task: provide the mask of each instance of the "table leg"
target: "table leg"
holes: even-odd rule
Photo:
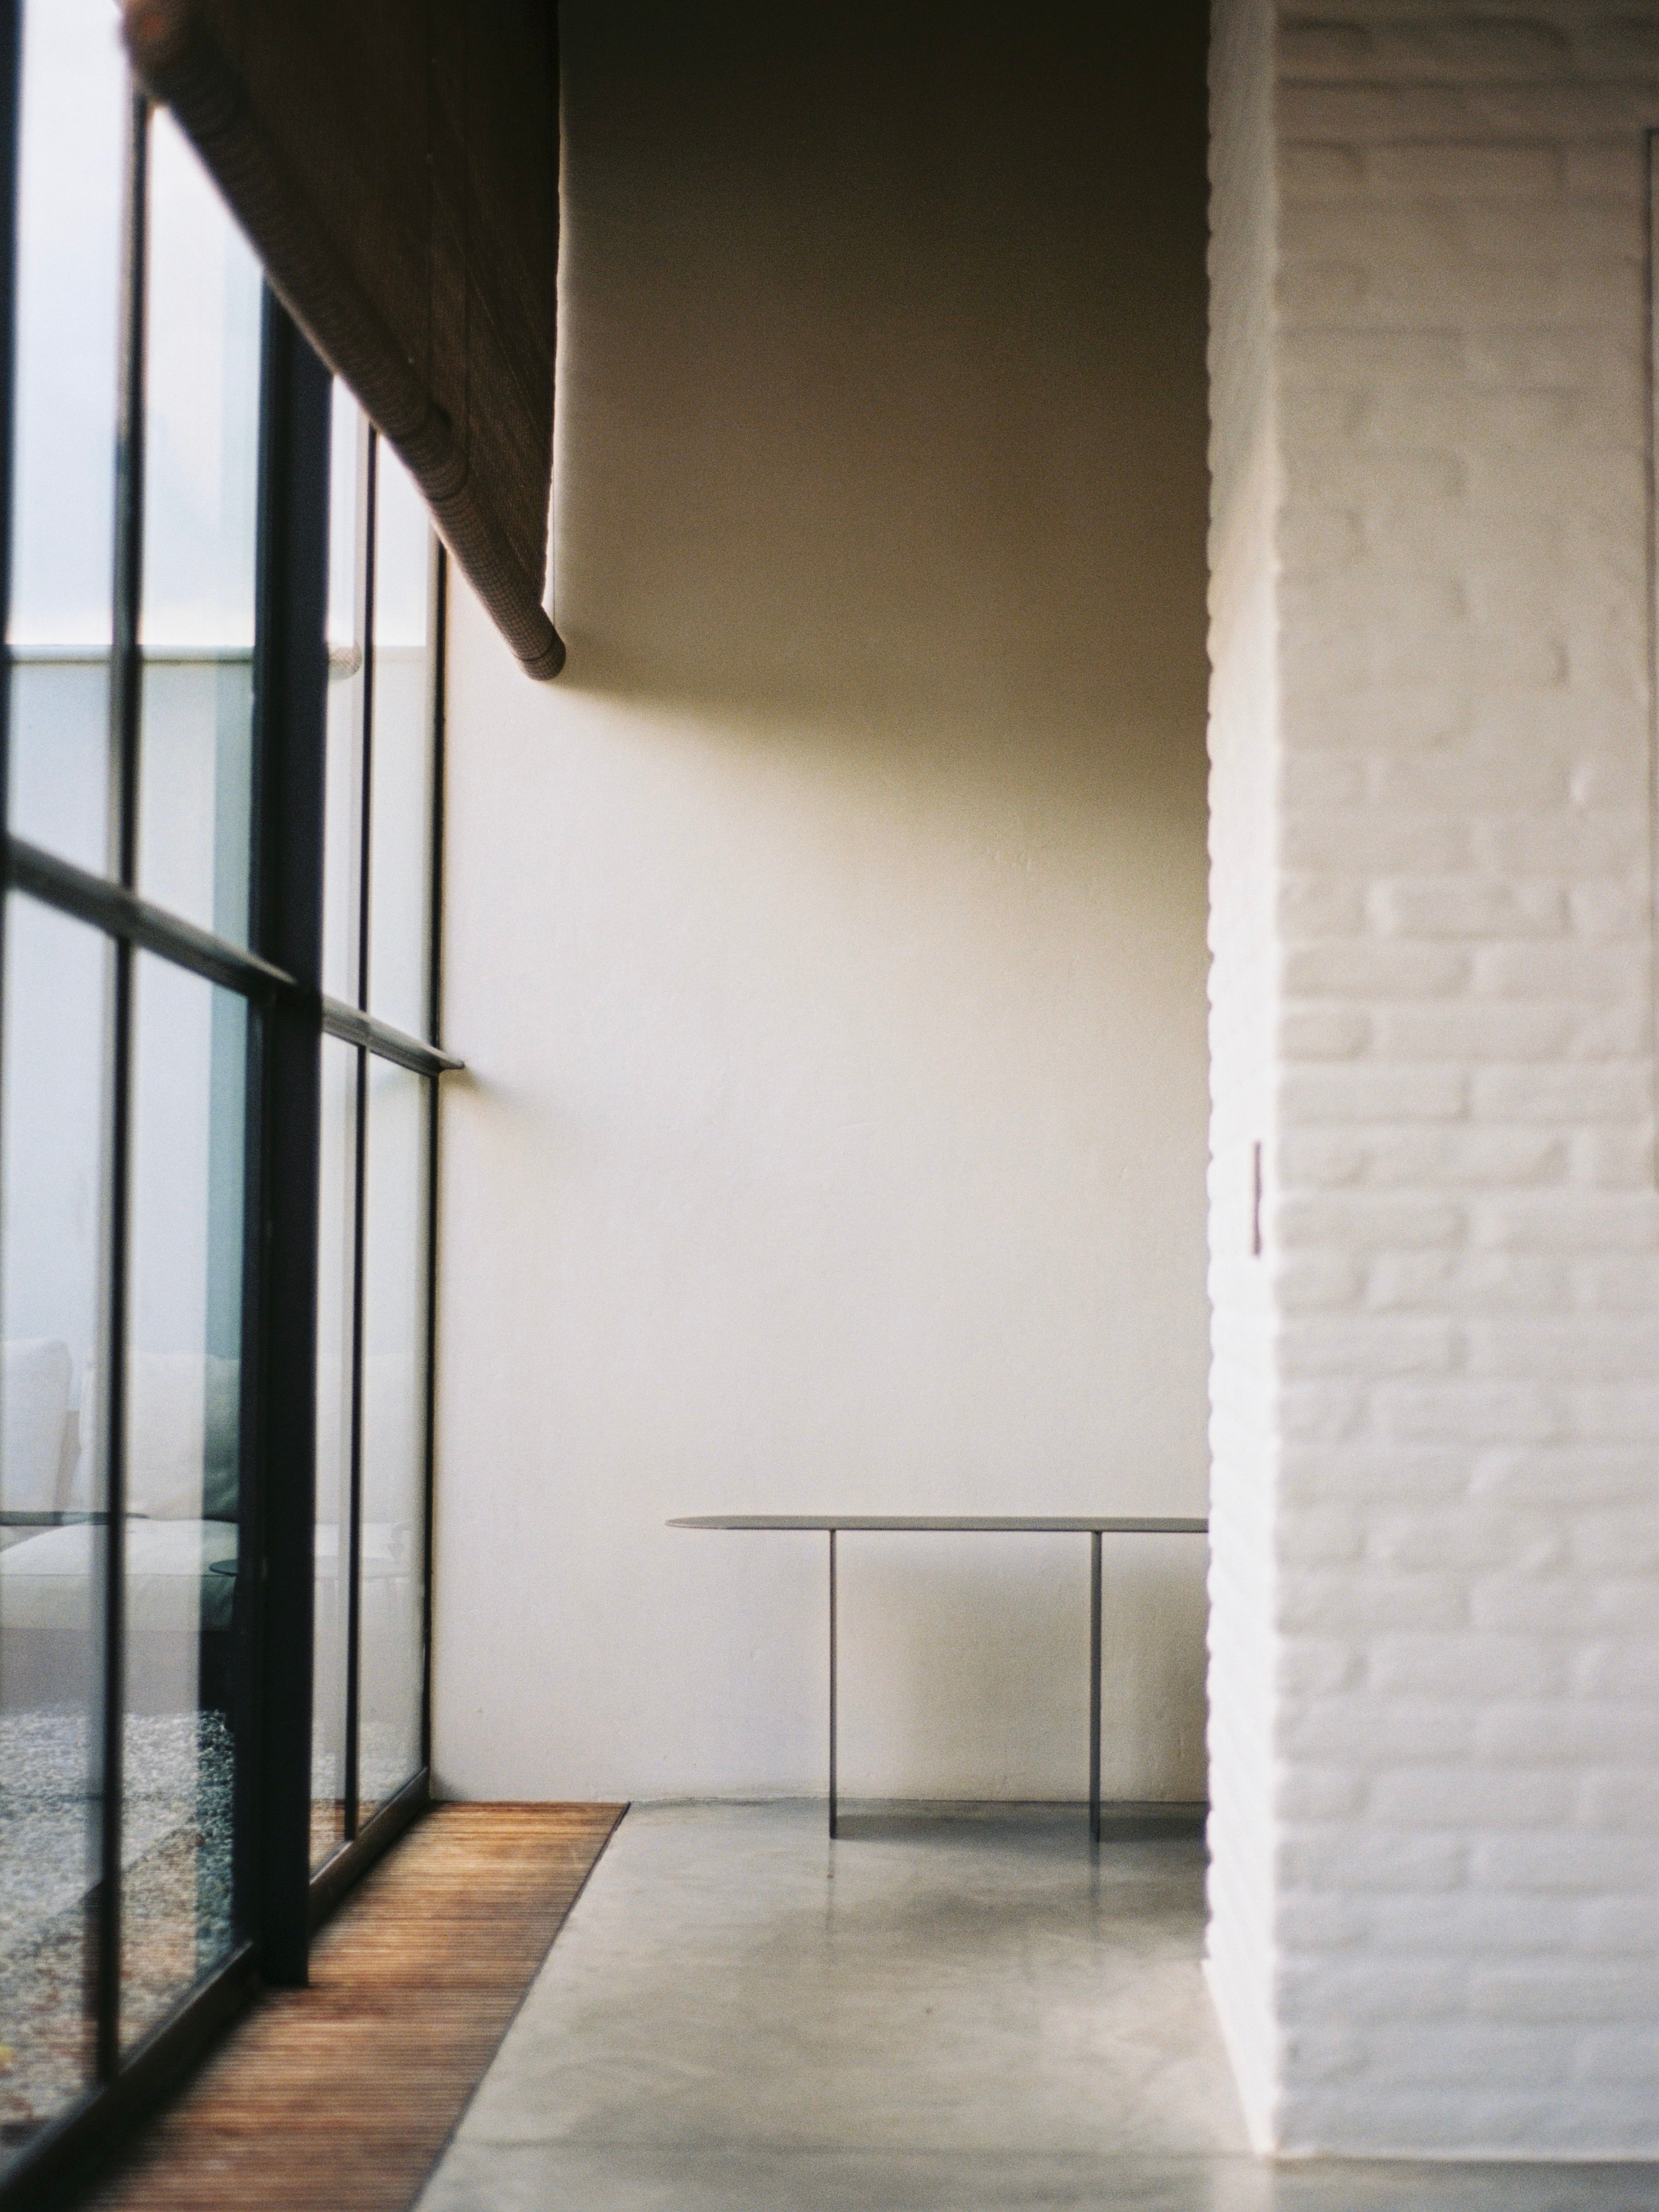
[[[836,1838],[838,1826],[837,1781],[837,1571],[836,1531],[832,1528],[828,1531],[829,1548],[829,1735],[828,1826],[830,1839]]]
[[[1098,1845],[1101,1832],[1100,1771],[1101,1768],[1102,1572],[1102,1532],[1091,1531],[1090,1781],[1090,1830],[1091,1844]]]

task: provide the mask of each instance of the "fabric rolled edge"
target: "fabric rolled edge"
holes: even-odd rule
[[[272,289],[327,365],[352,390],[375,427],[396,449],[422,493],[441,538],[527,674],[541,681],[556,678],[565,665],[566,648],[542,602],[543,578],[526,570],[495,513],[471,481],[451,421],[434,398],[313,208],[302,181],[288,172],[244,87],[190,0],[123,0],[124,36],[134,69],[149,94],[170,109],[217,185],[265,270]]]

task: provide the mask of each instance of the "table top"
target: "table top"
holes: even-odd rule
[[[1207,1533],[1207,1518],[1189,1516],[1007,1516],[731,1515],[683,1517],[669,1521],[668,1526],[698,1529],[769,1531],[882,1531],[1144,1534],[1200,1534]]]

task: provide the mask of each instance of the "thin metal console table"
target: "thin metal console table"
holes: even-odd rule
[[[1108,1516],[956,1516],[738,1515],[684,1517],[669,1522],[671,1527],[708,1530],[827,1533],[829,1549],[829,1833],[833,1839],[838,1832],[837,1765],[837,1535],[843,1532],[1087,1534],[1091,1540],[1090,1832],[1092,1842],[1099,1843],[1101,1826],[1102,1537],[1107,1534],[1207,1534],[1208,1524],[1205,1517]]]

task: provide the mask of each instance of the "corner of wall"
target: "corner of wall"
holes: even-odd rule
[[[1659,1991],[1652,1899],[1659,1852],[1659,1553],[1654,1524],[1659,1219],[1653,1184],[1650,132],[1659,110],[1653,29],[1574,0],[1515,20],[1358,0],[1318,17],[1261,0],[1223,0],[1214,58],[1212,1291],[1214,1297],[1212,1984],[1257,2145],[1284,2157],[1650,2160],[1659,2142]],[[1247,1258],[1250,1145],[1266,1152],[1265,1257]]]
[[[1273,2000],[1273,1545],[1275,1438],[1272,1309],[1261,1228],[1271,1194],[1278,608],[1276,534],[1279,494],[1274,383],[1277,251],[1274,103],[1276,0],[1217,0],[1212,46],[1211,242],[1211,1042],[1210,1287],[1212,1308],[1210,1625],[1211,1868],[1207,1979],[1256,2148],[1273,2148],[1282,2074]]]

